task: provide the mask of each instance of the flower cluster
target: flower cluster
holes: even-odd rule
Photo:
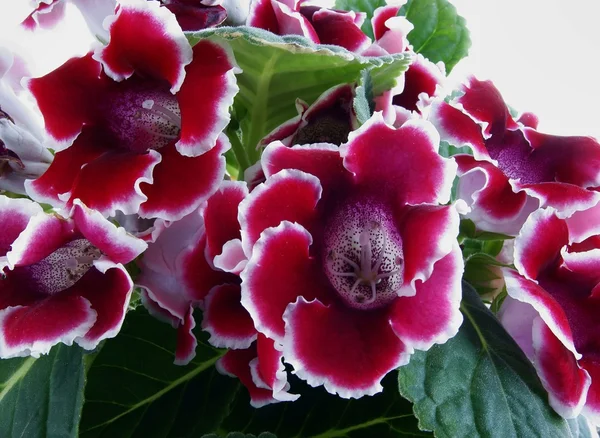
[[[498,233],[505,241],[500,272],[506,294],[497,316],[536,367],[555,410],[569,419],[583,412],[600,425],[600,349],[596,340],[600,249],[600,144],[590,137],[560,137],[539,132],[534,114],[513,115],[492,83],[469,78],[459,91],[447,97],[445,68],[414,52],[407,37],[413,25],[399,14],[401,5],[379,7],[372,15],[373,40],[361,30],[367,14],[323,8],[291,0],[256,0],[251,3],[177,0],[70,1],[78,7],[102,44],[42,76],[24,80],[17,55],[0,51],[0,189],[8,195],[0,197],[0,358],[46,354],[58,342],[94,350],[102,340],[118,335],[134,292],[152,316],[173,325],[177,334],[176,364],[188,364],[196,354],[198,328],[208,333],[210,345],[225,350],[216,365],[219,372],[236,377],[247,387],[254,407],[299,398],[288,380],[290,372],[306,382],[348,399],[382,392],[381,380],[393,370],[409,363],[416,350],[425,351],[456,336],[463,321],[460,306],[466,251],[459,232],[462,223],[472,222],[478,232]],[[256,86],[260,93],[269,93],[269,81],[254,84],[253,72],[242,72],[231,44],[212,29],[225,23],[260,28],[279,44],[301,37],[304,45],[364,63],[411,59],[411,63],[392,85],[367,98],[368,115],[356,104],[366,90],[358,73],[353,80],[319,86],[320,97],[307,101],[299,94],[280,104],[295,107],[298,115],[269,128],[245,151],[248,129],[238,99],[245,87]],[[68,0],[41,1],[22,25],[31,29],[56,25]],[[459,154],[441,153],[442,141],[468,152]],[[25,93],[36,101],[33,110],[24,104]],[[244,167],[240,158],[258,157]],[[44,129],[34,113],[40,111]]]

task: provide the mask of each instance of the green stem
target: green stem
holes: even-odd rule
[[[236,131],[228,129],[227,134],[231,144],[233,152],[238,162],[239,166],[239,170],[238,177],[243,176],[244,171],[250,166],[250,162],[247,154],[245,149],[242,144]]]

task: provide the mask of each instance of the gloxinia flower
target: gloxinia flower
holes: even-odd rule
[[[303,0],[256,0],[251,3],[247,21],[247,25],[264,29],[279,35],[301,35],[316,43],[337,45],[358,53],[370,46],[371,41],[362,31],[360,27],[366,18],[366,14],[359,12],[334,10],[315,6],[302,6]]]
[[[11,199],[0,195],[0,274],[0,358],[45,354],[60,341],[70,346],[74,341],[86,349],[94,349],[101,340],[116,336],[122,324],[133,288],[133,283],[123,264],[128,263],[145,250],[146,244],[112,224],[98,213],[89,209],[78,200],[75,201],[69,218],[44,213],[39,205],[24,199]]]
[[[103,41],[108,41],[108,32],[103,26],[103,22],[105,18],[115,13],[115,9],[117,5],[116,0],[33,0],[34,11],[20,24],[24,27],[30,30],[34,30],[38,28],[46,29],[50,29],[56,26],[59,22],[63,20],[67,3],[71,3],[77,7],[81,13],[89,29],[95,36]]]
[[[571,219],[560,219],[552,208],[535,211],[526,221],[519,235],[515,240],[514,263],[517,270],[503,268],[508,296],[503,303],[498,316],[502,323],[532,361],[548,393],[551,406],[564,418],[574,418],[583,412],[596,426],[600,425],[600,324],[597,316],[600,311],[600,237],[597,216],[599,211],[590,210],[576,213]]]
[[[240,278],[214,267],[212,261],[226,243],[240,237],[240,227],[237,219],[238,205],[247,194],[246,185],[240,182],[224,181],[221,187],[201,208],[178,221],[165,224],[165,228],[155,242],[151,243],[140,263],[141,272],[135,283],[143,289],[142,300],[152,315],[178,328],[175,364],[186,364],[194,357],[197,342],[192,330],[195,326],[194,308],[203,308],[202,328],[210,334],[209,342],[216,347],[231,349],[219,362],[219,370],[225,374],[237,376],[249,390],[253,406],[258,407],[279,401],[292,400],[298,397],[287,393],[289,387],[281,357],[281,352],[275,351],[272,341],[258,337],[251,318],[240,302]]]
[[[8,49],[0,47],[0,190],[4,190],[25,195],[24,181],[28,179],[35,179],[45,172],[52,160],[52,154],[42,145],[45,139],[42,128],[37,118],[33,113],[15,93],[15,87],[19,74],[15,74],[15,71],[24,71],[21,65],[14,65],[20,61]]]
[[[461,89],[464,93],[450,104],[441,100],[432,105],[429,118],[439,130],[443,140],[457,146],[469,145],[474,155],[456,156],[460,177],[458,195],[472,207],[471,219],[483,230],[516,234],[528,216],[538,206],[555,208],[559,217],[567,217],[578,211],[586,210],[600,202],[600,194],[596,190],[600,185],[600,144],[591,137],[545,135],[536,130],[537,120],[528,112],[515,121],[499,92],[490,81],[480,81],[471,77]]]
[[[138,214],[145,218],[156,217],[174,221],[191,212],[216,190],[224,175],[225,161],[222,153],[231,146],[222,131],[229,121],[229,108],[238,89],[234,75],[239,70],[228,47],[206,40],[199,41],[192,49],[172,14],[156,2],[129,1],[122,3],[109,25],[110,43],[95,53],[72,59],[46,76],[30,80],[29,87],[38,103],[45,120],[47,132],[65,148],[56,154],[53,163],[44,175],[27,185],[27,191],[33,198],[59,207],[68,206],[77,198],[106,216],[114,216],[118,209],[125,214]]]
[[[383,390],[379,382],[389,371],[407,363],[415,349],[426,350],[436,343],[443,343],[455,334],[462,320],[459,308],[463,267],[461,252],[456,239],[458,232],[458,214],[452,205],[439,205],[448,202],[455,169],[455,163],[438,155],[439,137],[431,124],[422,120],[410,121],[397,130],[385,124],[379,112],[360,128],[350,133],[348,142],[340,147],[327,144],[298,145],[290,148],[277,141],[265,148],[262,160],[267,181],[254,189],[240,205],[241,247],[250,257],[242,273],[242,303],[250,314],[259,333],[273,339],[296,374],[313,386],[324,385],[326,390],[346,398],[373,394]]]

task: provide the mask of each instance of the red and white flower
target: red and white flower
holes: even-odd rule
[[[227,12],[225,8],[216,2],[209,0],[160,0],[162,4],[174,14],[179,24],[184,32],[191,32],[203,29],[217,26],[224,22],[227,17]]]
[[[324,385],[329,392],[345,397],[359,397],[381,391],[380,381],[389,371],[408,362],[414,349],[426,350],[436,343],[443,343],[457,332],[462,319],[459,309],[463,263],[457,240],[458,215],[453,206],[438,204],[448,202],[455,169],[454,161],[440,157],[437,152],[439,137],[428,121],[410,121],[397,130],[385,124],[380,113],[376,114],[359,129],[350,133],[348,142],[340,147],[327,144],[296,145],[290,148],[278,141],[267,146],[262,159],[266,182],[255,188],[240,205],[241,246],[250,259],[242,272],[242,303],[250,314],[259,333],[271,338],[298,376],[313,386]]]
[[[221,132],[229,120],[229,108],[238,89],[234,75],[238,70],[229,47],[206,40],[198,42],[192,50],[172,13],[155,2],[133,1],[122,4],[109,24],[110,43],[93,54],[72,59],[46,76],[30,80],[29,87],[37,100],[51,137],[62,144],[47,172],[27,186],[28,193],[37,200],[61,207],[68,206],[77,198],[106,216],[114,216],[117,210],[127,214],[139,213],[143,217],[157,217],[174,221],[193,211],[216,190],[224,174],[225,162],[222,153],[230,147],[227,138]]]
[[[528,218],[515,242],[514,263],[517,270],[503,268],[508,295],[499,311],[499,319],[532,361],[548,393],[551,406],[564,418],[574,418],[583,412],[597,427],[600,422],[600,327],[597,316],[600,309],[600,239],[595,212],[580,212],[577,219],[589,223],[593,235],[585,235],[572,221],[559,218],[554,210],[550,208],[536,211]]]
[[[27,70],[21,59],[6,48],[0,46],[0,191],[4,190],[25,195],[24,182],[28,179],[33,179],[38,177],[46,171],[53,157],[43,144],[46,139],[38,117],[26,105],[17,94],[20,90],[17,85]]]
[[[192,330],[195,326],[193,313],[195,308],[203,309],[202,328],[210,334],[209,342],[216,347],[231,349],[218,363],[218,369],[225,374],[237,376],[249,390],[253,406],[259,407],[269,403],[294,399],[298,397],[287,393],[289,386],[280,353],[273,348],[272,341],[260,338],[247,311],[241,305],[240,278],[214,267],[212,262],[227,242],[240,238],[240,227],[237,219],[238,205],[247,194],[246,185],[240,182],[224,181],[218,191],[199,209],[178,221],[165,224],[166,228],[149,247],[140,263],[141,272],[135,283],[143,289],[142,296],[143,303],[153,315],[171,324],[179,330],[175,363],[186,364],[194,357],[197,342]]]
[[[123,322],[133,288],[132,280],[123,265],[131,261],[146,249],[146,244],[103,218],[99,213],[89,209],[78,200],[75,201],[69,218],[44,213],[39,205],[27,200],[0,197],[0,272],[0,358],[31,355],[36,357],[49,352],[52,347],[60,342],[70,345],[74,342],[87,349],[94,349],[101,340],[116,336]]]
[[[473,152],[473,156],[466,155],[456,156],[460,177],[458,193],[471,207],[472,212],[467,216],[475,221],[479,229],[516,235],[530,213],[538,207],[553,207],[560,217],[567,217],[578,211],[586,210],[600,202],[600,194],[595,189],[600,187],[600,144],[591,137],[559,136],[540,133],[536,130],[537,118],[527,112],[518,119],[513,118],[499,92],[490,81],[481,81],[471,78],[462,88],[463,94],[450,104],[440,100],[432,105],[429,118],[439,130],[443,140],[457,146],[469,146]]]

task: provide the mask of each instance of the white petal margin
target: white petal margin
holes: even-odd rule
[[[293,331],[291,328],[290,320],[294,311],[297,306],[302,304],[317,303],[324,306],[319,300],[306,301],[301,295],[295,302],[288,305],[284,313],[283,317],[286,326],[285,337],[283,344],[283,354],[286,362],[293,366],[293,373],[313,387],[323,386],[328,392],[346,399],[355,398],[360,398],[366,395],[374,395],[383,391],[381,380],[387,373],[381,376],[380,380],[376,382],[370,387],[358,389],[350,388],[339,386],[326,376],[316,376],[308,370],[305,363],[300,356],[297,355],[293,347],[295,344]],[[398,355],[397,360],[393,367],[393,369],[408,364],[414,351],[410,346],[406,346],[407,350],[402,354]]]
[[[242,243],[240,239],[233,239],[226,242],[223,246],[222,253],[214,257],[213,264],[215,267],[224,271],[239,275],[246,265],[248,260],[243,248]]]
[[[27,199],[15,199],[0,195],[0,229],[5,230],[5,222],[14,227],[17,220],[21,221],[23,230],[25,230],[30,220],[30,218],[43,213],[43,210],[40,205]],[[9,266],[11,269],[15,266],[10,264],[7,256],[0,255],[0,272],[4,267]]]
[[[171,88],[171,93],[176,93],[180,88],[185,78],[185,66],[189,64],[192,60],[192,49],[174,14],[166,8],[161,7],[161,2],[157,1],[135,0],[119,0],[119,7],[115,15],[107,16],[103,23],[103,27],[108,30],[110,37],[110,32],[113,25],[124,11],[137,12],[143,15],[150,15],[158,23],[162,24],[162,33],[161,37],[171,39],[177,46],[179,50],[180,65],[177,79]],[[93,54],[93,58],[102,64],[105,73],[115,81],[121,81],[131,77],[134,73],[133,69],[127,74],[122,74],[111,69],[109,64],[103,61],[105,46],[103,46]]]
[[[296,401],[300,396],[300,394],[291,394],[287,392],[290,388],[290,384],[287,381],[287,374],[285,370],[285,367],[281,361],[276,374],[276,385],[272,388],[263,381],[258,370],[258,364],[259,358],[257,357],[250,361],[249,365],[252,379],[255,385],[259,388],[271,390],[273,398],[279,401]]]

